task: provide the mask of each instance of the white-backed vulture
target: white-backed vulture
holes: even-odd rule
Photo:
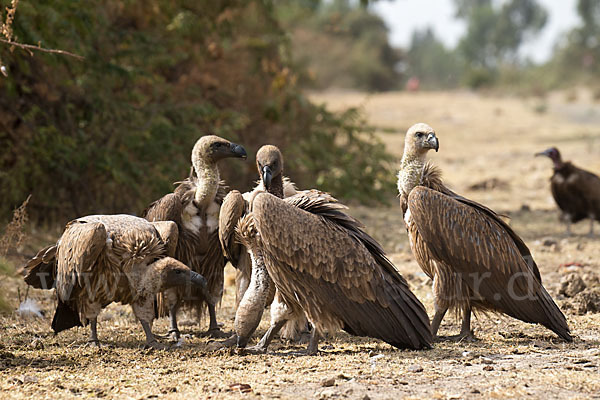
[[[306,321],[302,313],[296,317],[287,312],[290,308],[283,301],[277,291],[262,261],[262,257],[257,253],[252,260],[246,248],[235,240],[235,229],[240,219],[249,212],[249,204],[255,195],[261,192],[266,191],[280,198],[296,195],[296,189],[291,181],[283,176],[283,157],[279,149],[271,144],[260,147],[256,155],[256,163],[260,178],[258,185],[250,192],[242,194],[234,190],[229,193],[224,200],[221,211],[220,218],[219,235],[224,252],[227,257],[237,269],[236,276],[236,314],[234,326],[236,343],[239,348],[245,348],[250,337],[259,325],[265,307],[271,305],[275,297],[275,303],[271,310],[271,319],[272,325],[277,325],[281,320],[289,322],[282,336],[290,338],[294,337],[297,330],[306,325]],[[261,352],[267,351],[267,342]]]
[[[90,343],[99,345],[97,334],[97,316],[104,307],[113,302],[130,303],[146,334],[146,346],[159,347],[151,331],[151,327],[155,312],[154,300],[159,291],[190,284],[202,291],[206,290],[206,280],[182,263],[166,255],[175,248],[171,245],[177,242],[177,228],[173,222],[150,223],[144,219],[128,215],[93,215],[76,219],[67,224],[65,231],[57,243],[41,250],[24,268],[25,280],[31,286],[42,289],[56,288],[58,303],[52,323],[52,327],[55,333],[77,326],[90,324]]]
[[[454,339],[472,338],[470,319],[472,310],[492,311],[504,313],[525,322],[542,324],[567,341],[572,341],[565,317],[543,286],[538,268],[528,248],[521,239],[495,212],[484,206],[454,193],[443,185],[438,170],[425,161],[428,150],[440,148],[434,129],[425,124],[416,124],[406,132],[404,153],[398,177],[398,186],[402,210],[407,227],[411,248],[420,267],[433,281],[435,315],[432,321],[432,332],[434,337],[447,310],[452,308],[462,315],[461,333]]]
[[[208,285],[207,293],[192,289],[186,293],[183,289],[173,289],[159,294],[159,315],[169,314],[171,323],[169,334],[175,339],[179,339],[180,333],[177,324],[177,311],[183,304],[195,310],[200,317],[206,305],[209,312],[210,321],[208,333],[214,336],[222,336],[216,317],[216,307],[222,296],[223,291],[225,259],[219,242],[218,229],[220,207],[228,189],[220,179],[219,170],[217,165],[219,161],[228,158],[246,158],[246,152],[243,147],[214,135],[202,136],[193,147],[191,159],[192,159],[193,172],[189,178],[179,183],[174,192],[165,196],[151,204],[143,216],[150,221],[174,221],[179,229],[179,237],[175,257],[206,278]]]
[[[600,177],[590,172],[577,167],[568,161],[563,161],[557,148],[553,147],[535,155],[548,157],[552,160],[554,172],[550,180],[551,184],[551,191],[554,199],[561,211],[561,218],[566,224],[567,235],[571,235],[571,223],[575,223],[587,218],[590,218],[590,225],[589,236],[593,236],[594,232],[594,220],[600,221]]]
[[[431,339],[429,319],[423,306],[410,290],[407,283],[386,257],[380,245],[363,230],[359,222],[341,210],[347,208],[325,193],[313,190],[303,192],[285,199],[281,199],[269,193],[258,193],[251,202],[251,212],[240,221],[237,233],[241,242],[248,248],[254,258],[260,255],[277,289],[287,305],[299,304],[313,327],[307,354],[317,353],[319,338],[325,330],[334,331],[342,329],[353,335],[378,338],[398,348],[422,349],[430,347]]]

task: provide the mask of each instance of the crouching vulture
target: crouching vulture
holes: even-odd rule
[[[551,178],[551,190],[553,197],[561,212],[561,219],[566,222],[566,226],[567,235],[571,235],[571,223],[575,223],[587,218],[590,218],[590,225],[589,236],[593,236],[594,232],[594,220],[600,221],[600,178],[596,175],[590,172],[577,167],[568,161],[563,161],[557,148],[553,147],[535,155],[548,157],[552,160],[554,172]]]
[[[240,240],[249,250],[254,260],[261,258],[277,289],[287,305],[297,304],[306,314],[313,328],[307,354],[315,354],[318,350],[318,341],[324,330],[334,331],[342,328],[352,335],[376,337],[398,348],[421,349],[430,347],[431,339],[429,320],[424,307],[410,290],[407,283],[386,257],[380,245],[363,230],[359,222],[343,212],[344,206],[327,194],[313,190],[299,193],[286,199],[281,199],[269,193],[260,193],[255,196],[250,207],[251,211],[238,223],[237,234]]]
[[[245,348],[251,336],[259,325],[265,307],[275,302],[271,308],[271,328],[258,347],[249,348],[246,352],[265,352],[271,339],[287,321],[282,333],[283,337],[293,339],[301,328],[307,325],[301,307],[288,306],[277,291],[268,273],[261,256],[256,253],[252,260],[246,248],[235,240],[235,229],[241,218],[249,212],[249,204],[257,193],[266,191],[280,198],[288,197],[296,194],[296,188],[288,178],[283,178],[283,157],[279,149],[271,144],[260,147],[256,155],[256,163],[260,178],[257,186],[250,192],[242,194],[233,189],[224,199],[219,222],[219,235],[224,252],[227,257],[237,269],[236,276],[236,315],[234,324],[236,345],[240,348]]]
[[[146,346],[160,347],[150,329],[155,315],[154,305],[155,296],[159,291],[191,284],[201,291],[206,291],[206,280],[199,274],[190,270],[187,266],[171,257],[165,257],[168,253],[172,254],[178,239],[177,226],[171,222],[151,223],[141,218],[128,215],[93,215],[80,218],[68,223],[62,236],[56,244],[43,249],[24,266],[25,281],[34,288],[47,289],[56,288],[58,303],[51,327],[57,333],[75,326],[90,325],[90,343],[98,345],[97,328],[97,317],[102,308],[113,302],[131,304],[134,313],[143,327],[146,337]]]
[[[150,205],[143,215],[148,221],[173,221],[178,225],[179,235],[175,257],[206,278],[208,285],[207,291],[198,291],[192,287],[191,291],[181,288],[171,289],[160,294],[158,298],[159,316],[169,314],[171,324],[169,333],[175,341],[180,335],[177,323],[177,312],[182,305],[195,309],[199,318],[207,307],[210,320],[208,333],[212,336],[223,337],[216,316],[216,306],[219,302],[223,292],[225,259],[223,255],[218,235],[219,214],[222,202],[228,190],[224,182],[220,180],[218,161],[228,158],[246,158],[246,152],[243,147],[214,135],[202,136],[194,145],[191,156],[193,169],[190,177],[179,183],[174,192],[166,195]]]
[[[526,322],[542,324],[567,341],[572,340],[565,317],[542,285],[540,272],[527,247],[518,235],[493,211],[482,205],[458,195],[446,188],[441,180],[439,170],[426,162],[426,153],[432,149],[438,150],[439,142],[433,129],[425,124],[416,124],[406,132],[404,152],[397,180],[402,210],[407,228],[412,251],[421,268],[433,281],[435,315],[432,321],[432,332],[434,337],[447,310],[453,309],[462,314],[462,325],[460,334],[455,339],[473,338],[469,321],[473,310],[501,312]]]

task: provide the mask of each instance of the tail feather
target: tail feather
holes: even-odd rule
[[[49,290],[53,288],[55,283],[56,267],[56,245],[52,245],[44,248],[38,252],[36,256],[29,260],[27,264],[21,269],[21,273],[24,277],[25,282],[29,285],[35,288]]]
[[[57,334],[62,331],[67,330],[73,327],[78,326],[83,326],[80,320],[79,313],[71,308],[67,303],[63,302],[59,299],[52,323],[52,327],[53,331]]]

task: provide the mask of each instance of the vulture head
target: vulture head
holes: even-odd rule
[[[205,162],[215,163],[226,158],[241,158],[245,159],[247,156],[245,149],[240,145],[231,142],[215,135],[208,135],[200,138],[195,144],[192,151],[192,164],[196,165],[201,160]]]
[[[405,149],[403,153],[424,156],[429,150],[433,149],[437,152],[439,148],[439,142],[433,129],[433,128],[426,124],[422,123],[417,123],[409,128],[405,137]]]
[[[559,167],[562,163],[561,155],[560,154],[559,150],[555,147],[551,147],[542,152],[536,153],[535,156],[545,156],[550,158],[553,162],[555,166],[555,167]]]
[[[263,145],[258,151],[256,155],[256,161],[258,170],[265,188],[265,189],[269,190],[273,177],[280,177],[283,172],[283,158],[281,152],[276,146],[270,145]]]
[[[186,265],[175,259],[170,257],[164,257],[155,262],[152,266],[159,273],[160,287],[160,292],[170,288],[191,284],[200,287],[204,292],[207,287],[207,281],[203,276],[191,270]]]

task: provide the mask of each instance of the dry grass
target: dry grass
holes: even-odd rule
[[[29,296],[39,301],[47,316],[43,319],[24,319],[16,315],[0,317],[0,388],[3,398],[55,397],[66,398],[95,397],[118,398],[229,398],[252,397],[281,398],[475,398],[591,398],[599,394],[598,366],[600,362],[599,314],[576,315],[566,311],[576,341],[563,344],[549,330],[500,316],[476,319],[473,325],[480,340],[474,343],[440,343],[431,351],[398,351],[380,342],[339,333],[322,343],[322,354],[314,357],[298,357],[289,353],[303,347],[276,341],[268,355],[242,357],[223,350],[210,352],[210,340],[200,334],[207,326],[184,325],[185,345],[171,350],[150,352],[140,349],[144,334],[127,307],[112,305],[104,312],[98,334],[105,345],[99,350],[83,347],[88,330],[80,328],[53,337],[49,328],[53,303],[50,293],[32,291]],[[588,224],[575,225],[575,237],[565,238],[550,196],[547,180],[551,173],[548,160],[533,158],[533,153],[555,144],[568,157],[592,170],[600,171],[598,152],[600,137],[594,117],[600,114],[592,103],[565,103],[561,94],[547,99],[547,114],[536,112],[535,101],[506,98],[487,98],[468,93],[383,94],[366,98],[361,94],[318,95],[337,107],[362,104],[372,122],[382,128],[380,133],[391,150],[401,155],[404,130],[415,121],[426,121],[436,128],[441,144],[440,153],[431,155],[455,190],[512,216],[511,223],[531,247],[547,288],[561,306],[567,301],[557,294],[560,280],[566,272],[597,273],[600,256],[600,239],[586,238]],[[418,297],[432,310],[430,286],[410,253],[398,209],[354,207],[351,211],[363,220],[371,234],[380,240],[403,275],[407,277]],[[234,290],[227,286],[220,314],[226,330],[232,330]],[[17,288],[24,289],[24,283],[15,277],[1,280],[0,291],[6,294],[12,308],[17,307]],[[474,184],[493,179],[507,183],[484,190],[468,189]],[[442,334],[458,332],[459,324],[449,318],[442,326]],[[156,332],[166,332],[168,323],[163,319],[155,323]],[[261,335],[268,325],[265,317],[258,331]],[[583,266],[566,268],[559,265],[576,262]],[[333,386],[322,386],[327,378],[334,378]]]

